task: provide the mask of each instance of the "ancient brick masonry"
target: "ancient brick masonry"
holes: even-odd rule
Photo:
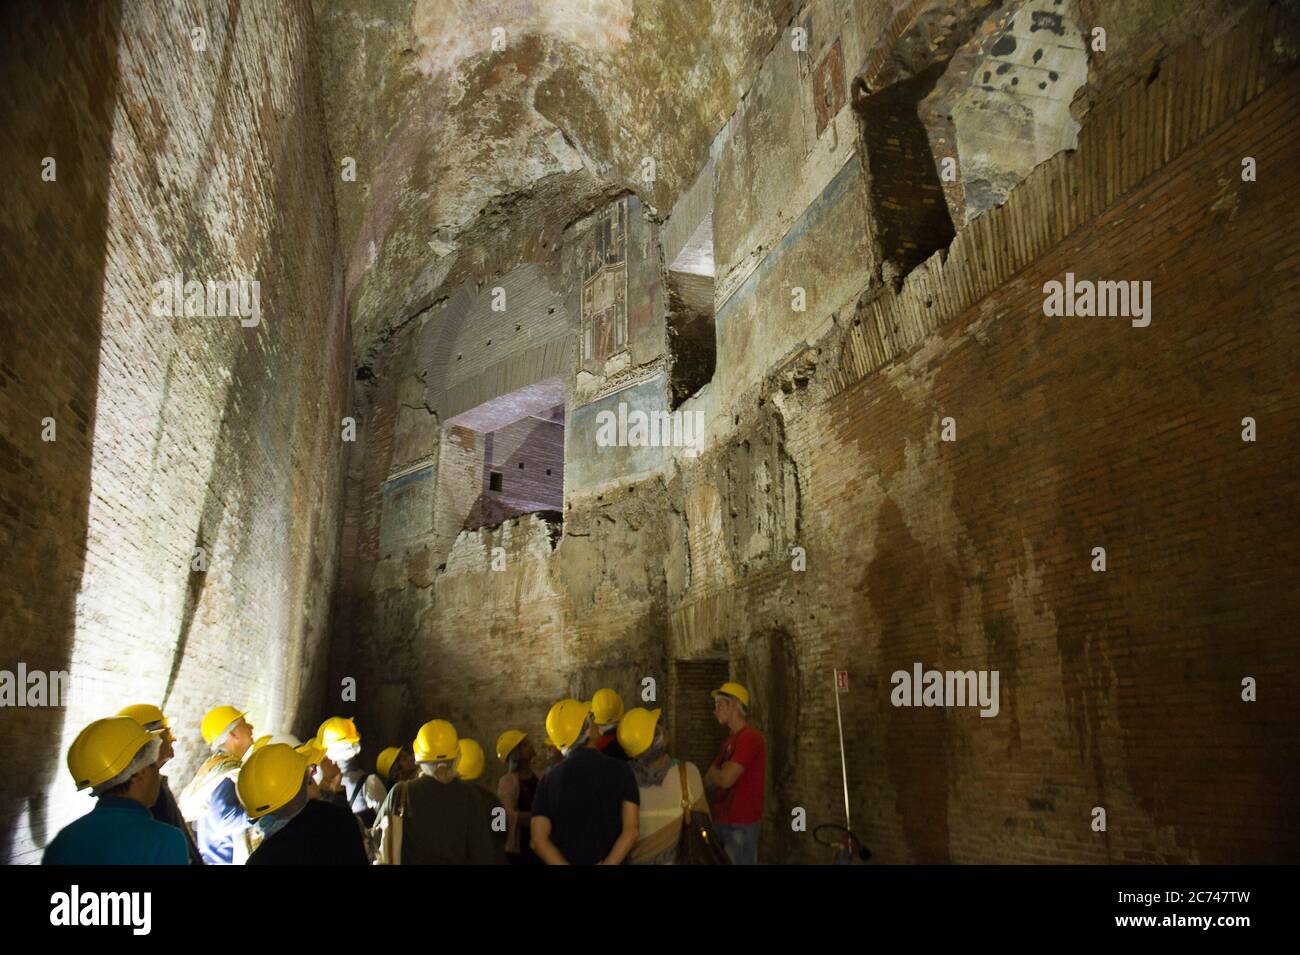
[[[411,659],[428,676],[412,682],[384,668],[381,725],[410,724],[395,701],[451,714],[469,733],[490,740],[507,712],[536,732],[550,698],[613,684],[629,695],[646,675],[658,679],[677,715],[682,750],[703,761],[714,743],[707,719],[684,702],[721,659],[755,691],[755,717],[774,751],[764,843],[773,859],[821,860],[814,845],[788,828],[792,806],[818,821],[842,814],[831,669],[849,668],[853,690],[844,700],[853,818],[884,862],[1233,861],[1293,858],[1296,847],[1278,839],[1296,781],[1269,766],[1297,743],[1283,695],[1252,705],[1239,700],[1244,675],[1285,687],[1295,678],[1296,648],[1285,636],[1295,585],[1294,469],[1284,463],[1295,443],[1294,231],[1273,210],[1295,186],[1295,69],[1263,51],[1280,27],[1265,4],[1235,30],[1167,53],[1157,77],[1135,71],[1092,103],[1075,152],[1057,154],[904,279],[898,291],[872,283],[754,387],[728,361],[758,363],[780,340],[753,322],[788,330],[789,285],[802,275],[824,309],[836,264],[810,276],[799,245],[781,246],[720,318],[719,378],[692,402],[717,409],[715,447],[696,462],[678,458],[669,476],[594,496],[567,495],[563,535],[553,551],[527,519],[461,539],[421,610]],[[889,673],[913,665],[1001,672],[1000,716],[889,706]],[[1043,317],[1043,284],[1066,274],[1152,281],[1153,324],[1142,330],[1121,319]],[[837,213],[859,188],[836,182],[800,243],[815,249],[842,236]],[[1272,442],[1242,443],[1241,418],[1269,421]],[[1245,154],[1272,172],[1249,184],[1239,175]],[[382,596],[390,614],[411,604],[396,583]],[[1107,573],[1089,570],[1092,547],[1107,547]],[[507,571],[489,570],[492,546],[509,550]],[[1105,834],[1089,828],[1094,806],[1110,815]],[[955,418],[957,441],[940,442],[942,417]],[[792,571],[791,547],[806,548],[807,571]],[[392,632],[366,613],[356,626]]]
[[[180,732],[171,778],[183,780],[201,758],[198,719],[216,701],[250,707],[258,724],[304,732],[302,705],[314,716],[326,668],[326,616],[334,576],[343,457],[340,426],[349,386],[350,344],[340,290],[311,18],[304,4],[242,5],[197,21],[174,4],[11,5],[4,14],[4,127],[8,132],[2,213],[3,362],[0,377],[0,507],[5,568],[0,577],[0,664],[69,670],[75,693],[65,708],[4,708],[5,772],[0,785],[0,859],[32,862],[55,831],[86,807],[86,796],[74,796],[62,761],[68,744],[85,723],[136,701],[162,704]],[[262,320],[248,328],[232,317],[165,318],[151,314],[155,283],[176,273],[198,279],[259,281]],[[56,159],[57,179],[40,179],[45,156]],[[58,426],[54,442],[40,439],[46,415]],[[190,30],[202,25],[206,50],[194,49]],[[207,571],[191,570],[197,548],[203,549]]]
[[[1121,0],[875,3],[865,0],[642,2],[596,22],[588,4],[556,0],[564,30],[524,3],[507,50],[474,47],[502,5],[435,5],[246,2],[220,10],[142,1],[3,12],[0,119],[12,165],[0,179],[0,665],[71,671],[78,693],[65,707],[1,709],[0,859],[28,862],[85,801],[73,795],[61,761],[78,727],[129,702],[161,702],[180,731],[173,781],[196,765],[198,716],[215,702],[248,706],[259,729],[309,734],[325,715],[356,716],[370,757],[439,716],[488,748],[507,725],[541,738],[549,705],[612,685],[630,705],[664,706],[676,753],[705,765],[722,738],[706,692],[728,677],[746,682],[769,751],[764,861],[825,861],[790,813],[837,822],[844,812],[832,671],[849,670],[843,713],[852,821],[882,863],[1295,861],[1297,617],[1300,589],[1299,248],[1300,32],[1292,5],[1264,0],[1137,5]],[[260,282],[262,321],[152,315],[153,284],[173,275]],[[914,667],[998,672],[997,713],[891,704],[891,673]],[[1044,284],[1075,278],[1151,282],[1150,322],[1045,314]],[[698,415],[698,445],[598,444],[601,412]],[[692,264],[714,275],[673,273],[683,249]],[[1107,27],[1107,49],[1090,47],[1091,26]],[[963,180],[937,178],[947,158]]]

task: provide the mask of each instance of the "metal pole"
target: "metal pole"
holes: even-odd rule
[[[835,690],[835,700],[843,782],[846,819],[846,828],[851,829],[851,821],[848,784],[840,703],[840,695],[838,685],[838,672],[833,667],[833,679]]]

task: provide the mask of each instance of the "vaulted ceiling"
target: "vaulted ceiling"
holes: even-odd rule
[[[483,282],[525,261],[541,261],[553,249],[564,226],[629,188],[662,217],[703,165],[710,146],[793,13],[795,0],[361,0],[347,3],[314,0],[327,121],[337,176],[335,185],[347,300],[358,347],[364,347],[467,280]],[[343,175],[348,159],[355,162],[355,182]],[[653,181],[646,182],[647,158],[653,160]]]

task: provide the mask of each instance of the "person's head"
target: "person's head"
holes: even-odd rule
[[[354,721],[346,717],[331,717],[324,721],[319,728],[316,739],[335,763],[346,765],[359,754],[361,746],[361,736]]]
[[[144,766],[128,780],[114,787],[95,794],[100,797],[109,796],[131,799],[147,807],[152,807],[157,800],[160,792],[162,779],[159,766],[156,760]]]
[[[590,703],[566,698],[553,705],[546,718],[546,728],[549,740],[563,756],[583,746],[594,746],[596,734],[592,732],[593,716]]]
[[[624,704],[618,693],[611,688],[602,688],[593,695],[591,705],[594,721],[602,733],[606,731],[617,724],[624,714]]]
[[[537,755],[531,739],[525,737],[508,757],[507,766],[507,771],[521,773],[526,776],[532,772],[532,764]]]
[[[117,715],[132,718],[148,732],[160,735],[161,745],[157,765],[160,770],[174,755],[174,737],[170,730],[170,722],[158,707],[151,704],[136,704],[123,708]]]
[[[92,722],[78,734],[67,754],[67,765],[79,789],[89,789],[94,796],[129,798],[149,808],[157,799],[162,785],[158,762],[162,744],[161,734],[147,732],[134,718],[127,716],[116,716]]]
[[[252,745],[254,738],[254,727],[245,720],[240,718],[228,733],[223,749],[233,755],[241,757]]]
[[[749,694],[746,688],[739,683],[729,682],[712,692],[714,703],[714,715],[720,724],[735,730],[746,723],[746,713],[749,703]]]
[[[250,820],[256,821],[269,816],[291,817],[304,806],[310,795],[310,766],[308,758],[287,743],[269,743],[255,750],[240,769],[236,782],[236,793]]]
[[[219,706],[209,711],[202,720],[201,729],[203,737],[213,752],[222,752],[241,758],[254,742],[254,727],[244,719],[245,713],[231,706]]]
[[[376,758],[376,773],[386,785],[392,785],[397,781],[398,767],[397,762],[401,747],[385,747]]]
[[[459,737],[453,725],[446,720],[432,720],[422,725],[412,745],[413,756],[422,773],[432,776],[442,782],[449,782],[455,778],[454,765],[459,755]]]
[[[660,720],[662,708],[648,709],[637,707],[628,711],[619,722],[617,732],[617,742],[630,759],[657,759],[666,753],[667,740]]]
[[[418,768],[412,753],[404,746],[398,754],[397,763],[397,781],[410,780],[418,773]]]
[[[414,759],[409,749],[404,747],[388,747],[381,751],[376,760],[376,770],[381,779],[389,786],[414,777],[418,770]]]
[[[473,781],[478,779],[482,776],[485,769],[485,755],[481,745],[471,738],[461,737],[458,742],[458,757],[455,763],[455,770],[458,777],[466,781]]]
[[[516,729],[508,729],[499,736],[496,745],[497,756],[505,763],[507,773],[531,773],[531,763],[535,755],[530,739],[524,731]]]

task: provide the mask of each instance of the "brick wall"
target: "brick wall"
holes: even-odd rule
[[[703,773],[713,761],[727,732],[717,721],[713,714],[713,701],[709,694],[730,679],[729,661],[724,659],[679,660],[672,663],[672,684],[670,702],[661,718],[670,734],[672,752],[680,759],[694,762]]]
[[[1269,59],[1278,24],[1267,15],[1203,49],[1197,43],[1166,60],[1157,80],[1120,89],[1088,118],[1077,153],[1056,156],[903,287],[864,302],[806,396],[775,402],[800,481],[807,572],[773,562],[732,582],[736,558],[713,512],[728,513],[705,463],[687,493],[693,565],[715,567],[674,610],[674,643],[684,652],[724,635],[737,666],[762,657],[747,650],[757,630],[778,624],[794,637],[801,693],[792,781],[770,809],[766,844],[788,842],[789,808],[801,804],[812,818],[841,819],[831,668],[848,667],[854,682],[845,710],[854,821],[882,862],[1284,861],[1297,853],[1286,822],[1297,781],[1275,761],[1298,743],[1285,695],[1250,705],[1239,698],[1245,675],[1282,688],[1295,682],[1297,654],[1285,640],[1296,587],[1295,453],[1295,233],[1272,211],[1295,186],[1297,72]],[[942,669],[998,669],[1002,688],[1000,715],[891,707],[889,676],[917,661]],[[1151,279],[1155,305],[1151,327],[1134,329],[1126,318],[1044,318],[1043,283],[1070,271],[1081,277]],[[1241,418],[1271,421],[1269,442],[1242,443]],[[1245,154],[1271,171],[1252,184],[1239,177]],[[1107,574],[1088,569],[1092,546],[1108,549]],[[956,418],[957,442],[939,442],[939,420]],[[1094,806],[1108,809],[1107,833],[1089,828]],[[805,840],[789,845],[792,858],[820,858]]]
[[[459,535],[441,572],[418,555],[358,562],[334,647],[364,679],[357,712],[394,742],[437,715],[488,745],[510,724],[539,733],[553,700],[614,685],[630,704],[644,675],[666,686],[677,750],[705,762],[712,745],[682,661],[708,661],[749,685],[770,753],[765,860],[824,861],[826,852],[789,826],[791,808],[805,808],[811,825],[844,818],[831,670],[850,670],[844,721],[853,822],[882,862],[1230,862],[1293,859],[1296,725],[1286,701],[1298,661],[1288,628],[1297,588],[1295,339],[1296,235],[1277,211],[1295,191],[1297,75],[1278,6],[1255,3],[1232,32],[1165,52],[1159,72],[1112,73],[1106,90],[1093,91],[1076,152],[1056,154],[894,288],[866,287],[872,263],[863,255],[865,190],[854,168],[801,218],[746,279],[720,313],[718,407],[730,403],[719,447],[645,480],[567,500],[562,537],[535,516]],[[1000,714],[891,707],[890,673],[919,661],[929,668],[998,670]],[[1155,305],[1150,328],[1133,328],[1125,318],[1045,318],[1042,284],[1069,271],[1081,278],[1151,280]],[[788,313],[789,287],[825,280],[812,317]],[[1260,703],[1240,701],[1242,676],[1260,681]],[[1259,161],[1259,182],[1241,182],[1243,155]],[[1093,546],[1108,548],[1107,573],[1089,570]],[[1260,441],[1241,442],[1242,417],[1260,422]],[[957,441],[939,441],[941,417],[956,418]],[[1093,806],[1107,808],[1107,832],[1091,830]],[[506,549],[506,570],[491,570],[493,547]],[[771,230],[733,221],[733,236]],[[806,551],[806,570],[794,569],[794,546]],[[392,378],[406,374],[395,348]]]
[[[305,4],[237,6],[233,19],[192,6],[141,3],[50,8],[15,4],[3,14],[4,126],[10,132],[1,216],[0,284],[6,343],[0,377],[0,531],[6,571],[0,576],[0,668],[68,669],[75,692],[66,708],[0,710],[6,774],[0,785],[0,859],[26,862],[90,800],[75,794],[63,763],[66,748],[85,723],[139,701],[163,705],[177,730],[177,755],[168,772],[179,787],[199,759],[198,719],[210,706],[227,702],[249,707],[260,728],[305,732],[299,713],[320,695],[325,671],[325,617],[335,569],[343,412],[350,347],[341,308],[336,259],[310,14]],[[186,279],[259,281],[261,322],[244,328],[235,317],[155,318],[155,283],[177,273]],[[45,155],[58,161],[55,182],[39,179]],[[39,438],[46,415],[57,423],[56,441]],[[207,571],[190,570],[195,547],[206,551]],[[206,52],[191,47],[193,27],[205,29]]]
[[[563,487],[564,427],[562,422],[544,421],[534,417],[527,417],[497,430],[489,434],[491,454],[488,470],[501,473],[502,491],[495,496],[499,503],[511,516],[543,509],[558,511],[562,508]],[[489,482],[484,477],[484,491]]]

